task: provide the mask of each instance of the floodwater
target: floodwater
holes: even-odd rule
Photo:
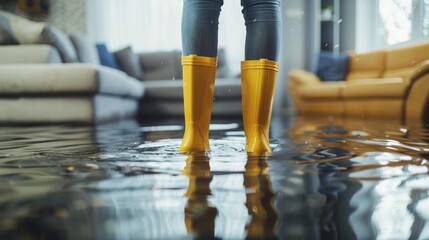
[[[212,149],[209,154],[186,156],[177,152],[183,132],[181,120],[143,123],[132,121],[86,126],[56,125],[52,126],[0,126],[0,239],[183,239],[196,238],[211,239],[429,239],[429,128],[420,124],[403,125],[393,122],[362,119],[355,120],[273,117],[271,127],[272,157],[249,157],[244,150],[244,135],[240,120],[212,120],[210,140]]]

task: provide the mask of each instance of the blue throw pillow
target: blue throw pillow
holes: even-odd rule
[[[115,57],[113,53],[109,52],[106,45],[103,42],[102,44],[98,44],[96,45],[98,54],[99,56],[100,64],[104,66],[110,67],[119,70],[119,66]]]
[[[321,51],[319,55],[317,74],[322,81],[340,81],[345,80],[349,69],[349,55],[336,54],[331,52],[325,51]]]

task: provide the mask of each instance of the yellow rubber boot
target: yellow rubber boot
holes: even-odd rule
[[[185,131],[179,151],[183,153],[206,151],[210,149],[209,144],[209,128],[211,116],[214,88],[214,84],[216,72],[217,58],[209,57],[205,57],[192,55],[182,57],[183,75],[183,90],[185,126]]]
[[[261,59],[258,60],[241,61],[242,85],[242,98],[243,120],[244,127],[246,138],[246,148],[247,152],[256,155],[266,155],[271,153],[271,149],[269,145],[269,129],[271,117],[274,94],[279,63],[265,59]]]

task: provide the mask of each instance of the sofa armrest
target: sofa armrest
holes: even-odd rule
[[[292,70],[289,74],[289,84],[297,85],[297,86],[301,85],[312,84],[319,84],[321,83],[321,79],[320,81],[319,77],[312,73],[304,70]]]
[[[403,119],[404,123],[408,124],[417,120],[419,120],[425,123],[429,122],[429,83],[429,60],[426,60],[417,65],[414,69],[408,76],[405,80],[408,81],[408,85],[407,89],[405,93],[405,106]]]
[[[425,60],[414,67],[415,68],[411,71],[406,80],[407,81],[410,83],[411,83],[424,75],[429,73],[429,60]]]
[[[6,45],[0,46],[0,56],[2,56],[0,59],[0,64],[28,64],[51,63],[60,63],[62,62],[59,54],[57,50],[53,47],[49,45],[37,44],[33,45]]]

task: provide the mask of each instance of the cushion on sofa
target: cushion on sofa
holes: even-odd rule
[[[97,49],[94,43],[89,40],[87,36],[81,33],[75,33],[70,36],[70,39],[74,46],[77,54],[78,60],[83,63],[100,64]]]
[[[107,48],[106,44],[102,43],[98,43],[100,44],[96,44],[96,46],[99,58],[100,64],[104,66],[116,69],[120,69],[118,65],[117,61],[115,57]]]
[[[394,49],[388,50],[386,53],[386,68],[384,74],[383,72],[383,77],[403,77],[403,78],[407,77],[414,67],[419,64],[419,63],[429,59],[429,43],[422,43],[424,44],[419,44],[411,46]]]
[[[329,82],[324,84],[312,85],[306,86],[301,89],[301,96],[304,98],[310,98],[308,99],[317,98],[333,98],[337,99],[341,97],[341,93],[342,89],[346,86],[346,82]]]
[[[41,39],[41,35],[44,28],[46,24],[42,22],[35,22],[31,21],[19,16],[9,13],[0,10],[0,44],[29,44],[40,43]]]
[[[348,72],[349,62],[349,55],[337,54],[326,51],[321,51],[319,55],[317,74],[322,81],[341,81],[345,80]]]
[[[219,78],[223,78],[230,77],[230,69],[229,64],[227,60],[227,57],[226,52],[224,48],[222,48],[218,50],[218,59],[216,73],[216,77]]]
[[[115,52],[114,51],[114,55],[116,59],[120,69],[129,75],[137,79],[143,80],[143,72],[140,64],[138,55],[134,53],[131,47],[132,46],[128,46],[126,47]]]
[[[347,81],[353,81],[354,79],[371,78],[381,78],[384,71],[385,61],[385,51],[376,51],[374,52],[358,54],[354,53],[355,54],[350,54],[349,73],[347,75]]]
[[[380,81],[371,83],[361,84],[350,84],[344,87],[342,94],[344,98],[381,98],[379,99],[388,98],[402,98],[407,88],[408,84],[404,82],[401,78],[395,78],[387,79],[385,78]]]
[[[48,95],[62,95],[66,94],[93,95],[99,93],[139,98],[144,95],[144,87],[141,82],[128,76],[124,73],[107,67],[84,64],[28,64],[24,67],[19,64],[0,64],[0,94],[3,95]]]
[[[141,67],[144,73],[144,80],[165,80],[182,79],[182,67],[181,62],[182,52],[175,50],[171,51],[155,52],[147,52],[138,54],[140,61]],[[219,49],[218,54],[218,60],[216,72],[216,78],[225,78],[232,77],[231,74],[230,67],[227,61],[226,51],[223,49]]]
[[[55,27],[51,26],[46,26],[43,30],[42,34],[43,36],[43,42],[51,45],[55,47],[58,51],[64,63],[74,63],[79,62],[78,59],[76,51],[71,41],[67,35],[61,30]]]
[[[62,63],[61,57],[56,49],[50,45],[38,44],[31,44],[29,45],[10,45],[0,46],[0,64],[26,64],[49,63]]]
[[[150,80],[145,80],[145,99],[171,100],[183,101],[183,87],[182,80],[177,80],[166,81]],[[241,80],[238,78],[223,78],[215,81],[214,98],[219,101],[230,99],[241,99]]]
[[[161,51],[159,52],[151,52],[139,53],[138,55],[140,59],[141,68],[144,73],[144,80],[167,80],[180,79],[182,78],[181,61],[181,51]]]

